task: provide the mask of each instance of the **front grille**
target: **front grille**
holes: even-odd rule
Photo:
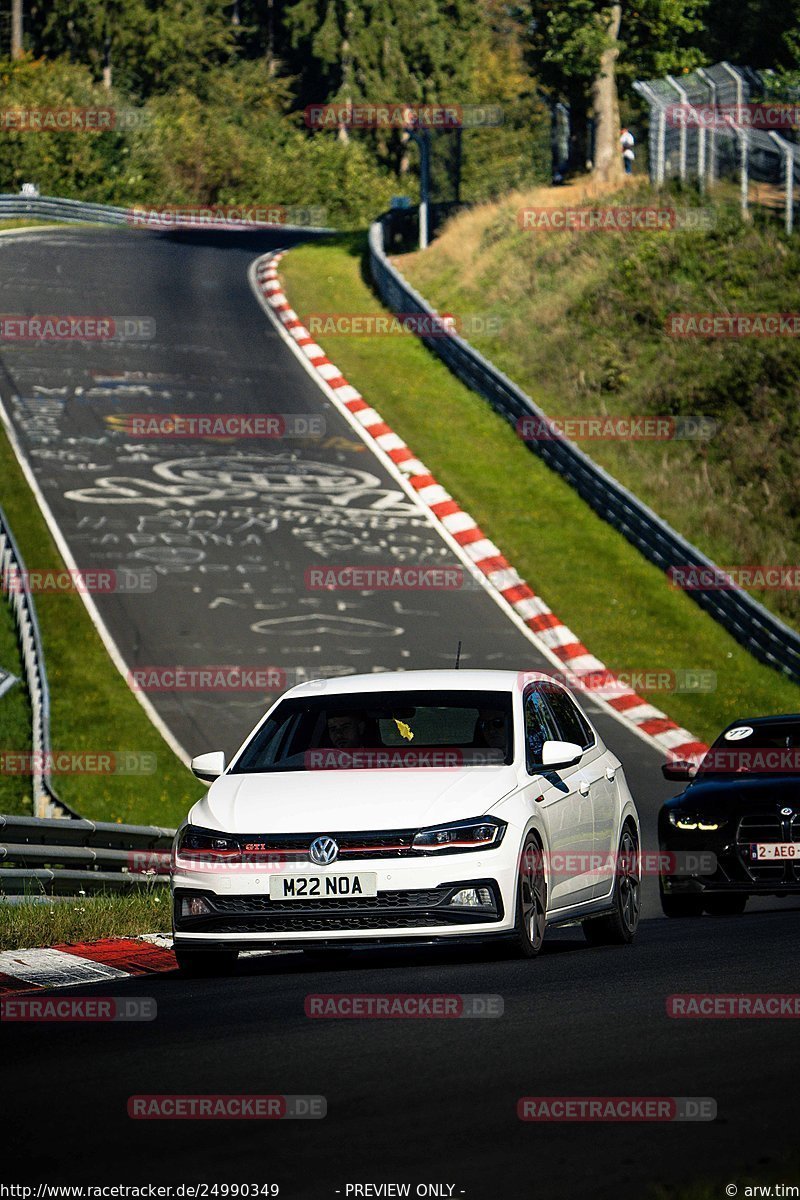
[[[263,895],[220,896],[205,892],[200,893],[175,889],[175,927],[184,932],[235,933],[274,933],[411,928],[423,928],[441,925],[499,921],[503,916],[503,905],[496,881],[484,879],[443,884],[435,888],[385,891],[374,897],[347,898],[340,897],[274,901]],[[481,887],[490,889],[495,909],[450,908],[447,902],[464,887]],[[182,898],[201,894],[214,911],[203,916],[185,917],[181,915]]]
[[[762,813],[742,816],[739,823],[736,838],[738,857],[748,876],[752,881],[767,884],[783,885],[800,883],[800,862],[760,862],[752,857],[750,846],[758,842],[775,843],[800,842],[800,816],[784,817],[778,813],[770,814]]]
[[[246,854],[253,853],[268,860],[299,862],[309,861],[308,851],[311,843],[320,835],[331,836],[339,847],[338,861],[352,859],[377,858],[399,858],[418,855],[410,849],[417,830],[377,831],[335,833],[321,829],[317,833],[291,834],[268,834],[238,835],[239,844]],[[248,844],[259,846],[258,851],[248,852],[244,849]]]
[[[381,892],[379,896],[358,898],[357,902],[351,898],[337,898],[273,901],[263,896],[208,897],[217,911],[227,914],[239,914],[290,911],[297,912],[300,906],[313,907],[314,911],[322,913],[353,910],[355,905],[359,911],[370,909],[402,909],[431,907],[442,903],[452,889],[436,889]]]
[[[408,915],[388,914],[364,914],[357,916],[333,916],[324,918],[301,915],[295,917],[283,916],[279,919],[265,918],[252,918],[245,923],[219,924],[215,923],[209,927],[215,933],[270,933],[351,931],[379,929],[429,928],[446,924],[457,919],[452,916],[421,914]],[[462,913],[459,919],[463,922],[465,918]]]

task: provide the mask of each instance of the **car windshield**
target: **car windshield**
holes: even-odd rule
[[[495,766],[513,762],[513,740],[511,695],[503,692],[435,691],[405,691],[290,698],[284,699],[248,743],[231,770],[234,775],[240,773],[342,769],[445,768]]]
[[[718,737],[700,764],[698,777],[710,778],[750,775],[800,775],[800,717],[780,721],[750,725],[746,722],[734,725]]]

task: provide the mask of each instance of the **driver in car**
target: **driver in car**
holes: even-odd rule
[[[345,713],[327,714],[327,732],[332,746],[338,749],[362,748],[365,744],[365,736],[367,724],[365,716],[360,713]]]

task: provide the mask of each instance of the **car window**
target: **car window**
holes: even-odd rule
[[[309,698],[293,697],[282,700],[268,719],[254,734],[230,769],[232,774],[269,771],[361,768],[494,766],[513,763],[513,719],[510,693],[437,690],[343,694]]]
[[[541,765],[542,746],[546,740],[560,740],[560,735],[553,716],[541,692],[535,688],[527,696],[524,709],[526,766],[529,773],[534,773]]]
[[[556,686],[544,687],[548,705],[555,718],[559,731],[559,740],[572,742],[586,749],[594,744],[595,737],[587,721],[567,692]]]

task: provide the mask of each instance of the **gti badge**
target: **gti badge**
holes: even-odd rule
[[[339,850],[338,846],[333,838],[325,836],[315,839],[311,844],[309,848],[309,856],[312,862],[318,865],[329,865],[335,861],[338,856]]]
[[[793,811],[790,807],[785,807],[781,809],[781,815],[788,817],[793,816]]]

